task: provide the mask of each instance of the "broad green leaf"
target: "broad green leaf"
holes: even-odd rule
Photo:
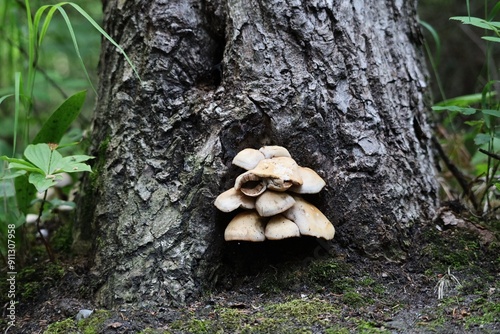
[[[70,173],[87,171],[91,173],[91,167],[88,165],[81,162],[89,159],[94,158],[93,157],[82,155],[77,155],[75,156],[71,156],[65,157],[63,158],[60,166],[61,170],[62,171]]]
[[[53,207],[58,207],[63,205],[73,207],[71,208],[76,208],[76,203],[75,203],[71,201],[66,201],[56,198],[52,200],[51,199],[50,203],[52,206]]]
[[[24,152],[26,159],[42,170],[45,176],[46,174],[50,174],[49,170],[51,162],[51,156],[53,152],[47,144],[28,145]]]
[[[500,117],[500,112],[499,110],[483,109],[482,108],[481,112],[486,115],[492,115],[490,116]]]
[[[71,124],[72,124],[79,114],[86,97],[86,91],[81,91],[71,96],[56,110],[53,113],[43,126],[32,142],[33,144],[44,143],[58,143]]]
[[[491,140],[491,136],[487,134],[479,133],[479,135],[478,133],[474,139],[474,143],[479,146],[483,144],[487,143]]]
[[[94,158],[93,156],[83,155],[73,155],[71,156],[65,157],[63,158],[71,161],[74,162],[83,162]]]
[[[48,144],[41,143],[41,144],[32,145],[28,145],[24,153],[27,159],[31,162],[36,166],[42,170],[44,175],[51,175],[55,173],[60,172],[63,167],[65,163],[61,154],[56,150],[51,149]]]
[[[92,172],[91,168],[89,165],[82,163],[73,163],[73,164],[65,166],[61,171],[69,173],[80,172],[85,172],[83,171]]]
[[[59,179],[57,176],[51,177],[47,177],[41,174],[35,173],[33,173],[29,175],[29,182],[35,186],[36,190],[40,193],[55,185]]]
[[[35,195],[35,189],[30,185],[28,181],[27,175],[18,177],[14,180],[16,193],[16,199],[19,210],[25,214],[27,214],[29,209],[31,200]]]
[[[43,174],[43,170],[33,166],[34,167],[26,166],[25,164],[21,164],[14,162],[9,164],[9,168],[12,169],[22,170],[27,172],[31,172]]]
[[[477,111],[476,109],[468,107],[450,106],[434,106],[431,108],[435,111],[441,111],[446,110],[454,112],[458,112],[465,115],[472,115],[476,113]]]
[[[11,173],[3,176],[1,177],[0,178],[0,182],[2,182],[1,180],[6,180],[15,179],[15,178],[26,174],[28,172],[25,170],[18,170],[16,171]],[[0,190],[0,194],[1,196],[1,192]]]
[[[24,166],[28,168],[35,168],[35,166],[28,161],[24,160],[25,159],[10,158],[6,156],[1,156],[0,159],[3,160],[4,160],[10,163],[14,163],[20,166]],[[19,169],[22,167],[16,167]],[[9,168],[11,168],[10,166]]]

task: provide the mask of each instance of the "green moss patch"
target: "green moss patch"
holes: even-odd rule
[[[77,321],[72,318],[51,324],[43,334],[94,334],[102,333],[105,327],[105,323],[110,317],[110,312],[105,310],[96,310],[87,318]]]

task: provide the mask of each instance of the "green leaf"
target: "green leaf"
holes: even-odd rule
[[[487,143],[491,140],[491,136],[487,134],[479,133],[479,135],[478,133],[474,139],[474,143],[479,146],[483,144]]]
[[[62,172],[66,164],[66,163],[61,154],[56,150],[51,149],[48,144],[41,143],[41,144],[32,145],[28,145],[24,153],[27,159],[34,164],[34,165],[42,170],[41,174],[45,176],[54,174]]]
[[[77,93],[76,93],[63,102],[60,107],[53,112],[53,113],[43,126],[32,142],[33,144],[44,143],[59,143],[59,142],[69,127],[78,116],[85,100],[86,95],[86,91],[82,91]]]
[[[450,20],[457,20],[461,22],[463,24],[472,25],[479,28],[490,30],[497,31],[497,28],[500,28],[500,22],[488,21],[479,18],[466,16],[458,16],[454,17],[451,17]]]
[[[480,119],[482,120],[477,120],[465,121],[464,124],[474,127],[482,127],[480,126],[484,125],[484,120]]]
[[[15,169],[20,170],[27,172],[31,172],[43,174],[43,171],[35,166],[31,167],[24,164],[20,164],[15,162],[13,162],[9,164],[9,168],[11,169]]]
[[[94,158],[89,156],[83,155],[76,155],[74,156],[63,157],[60,167],[62,172],[63,171],[68,173],[81,172],[86,171],[91,172],[91,167],[88,165],[81,162]]]
[[[65,206],[69,206],[73,208],[76,208],[76,203],[75,203],[71,201],[66,201],[56,198],[48,202],[50,203],[52,207],[57,207],[65,205]]]
[[[482,108],[481,112],[486,115],[492,115],[490,116],[500,117],[500,112],[499,110],[483,109]]]
[[[41,143],[43,144],[28,145],[24,152],[25,158],[37,167],[41,169],[43,175],[50,174],[49,169],[50,168],[52,151],[47,144]]]
[[[25,176],[18,177],[14,180],[16,195],[16,199],[19,210],[25,214],[27,214],[29,209],[31,200],[35,197],[35,188],[28,183],[28,178],[25,174]]]
[[[82,16],[86,18],[89,23],[93,25],[95,29],[99,31],[100,34],[106,38],[109,42],[115,46],[124,57],[131,67],[137,78],[142,82],[142,81],[137,71],[137,70],[128,56],[125,52],[115,40],[108,34],[107,34],[105,30],[100,27],[94,19],[86,12],[81,7],[74,3],[68,2],[67,4],[71,6],[79,12]]]
[[[473,94],[460,96],[442,101],[436,104],[435,106],[449,106],[468,107],[471,105],[477,104],[481,102],[483,97],[483,93],[476,93],[478,94]]]
[[[35,173],[33,173],[29,175],[29,182],[35,186],[36,190],[40,193],[55,185],[60,178],[58,178],[55,176],[51,177],[47,177],[41,174]]]
[[[468,107],[450,106],[434,106],[431,108],[435,111],[441,111],[446,110],[454,112],[458,112],[464,115],[472,115],[476,113],[477,111],[476,109]]]
[[[26,174],[27,171],[25,170],[17,170],[17,171],[10,173],[1,177],[0,176],[0,180],[4,180],[15,179],[15,178]],[[1,197],[1,193],[0,191],[0,195]]]
[[[63,158],[66,159],[71,160],[73,162],[83,162],[94,158],[93,156],[83,155],[74,155]]]
[[[24,171],[28,172],[32,172],[43,173],[43,171],[35,166],[31,163],[30,162],[23,159],[11,158],[10,158],[6,156],[1,156],[3,157],[0,157],[1,160],[4,160],[9,162],[9,164],[8,168],[11,169],[15,169]]]
[[[482,36],[481,38],[485,40],[493,42],[500,43],[500,39],[499,37],[491,36]]]
[[[434,40],[436,47],[436,51],[434,56],[433,57],[433,63],[437,65],[438,65],[439,61],[439,58],[441,54],[441,45],[439,36],[436,30],[428,23],[424,21],[420,20],[419,19],[419,23],[431,34],[433,40]]]

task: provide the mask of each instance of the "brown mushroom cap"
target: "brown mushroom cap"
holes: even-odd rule
[[[266,189],[266,182],[263,178],[259,177],[251,172],[252,171],[248,171],[236,177],[234,188],[241,191],[244,194],[251,197],[255,197],[261,195]]]
[[[279,240],[292,237],[300,237],[300,232],[298,226],[292,221],[279,214],[270,219],[266,226],[265,231],[265,235],[267,239],[272,240]]]
[[[215,200],[214,205],[220,210],[224,212],[230,212],[235,210],[239,208],[251,209],[255,208],[255,199],[251,197],[246,196],[240,191],[234,188],[232,188],[220,194]]]
[[[299,167],[299,173],[303,181],[303,185],[294,185],[290,187],[290,191],[301,194],[307,193],[308,194],[316,193],[320,192],[322,188],[326,185],[325,181],[313,170],[307,167]]]
[[[235,165],[245,169],[248,170],[252,169],[257,166],[258,163],[265,158],[263,154],[258,150],[250,148],[248,148],[241,151],[233,158],[232,163]]]
[[[267,217],[275,215],[285,211],[291,207],[295,202],[294,198],[290,195],[286,193],[267,190],[258,197],[255,202],[255,207],[259,215],[263,217]]]
[[[245,211],[238,214],[234,217],[228,225],[225,230],[224,237],[226,241],[231,241],[236,240],[258,242],[265,240],[265,220],[257,214],[257,212],[253,210],[249,211]]]
[[[264,156],[267,159],[269,159],[277,157],[287,157],[291,158],[289,151],[285,148],[281,146],[264,146],[259,149],[259,150]]]
[[[327,240],[333,239],[335,232],[334,226],[332,224],[321,211],[311,204],[304,200],[299,196],[293,196],[295,200],[295,204],[289,209],[283,213],[283,216],[293,221],[299,228],[301,234],[304,235],[314,236],[319,238],[323,238]]]

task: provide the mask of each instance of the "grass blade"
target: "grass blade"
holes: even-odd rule
[[[79,12],[82,16],[86,18],[88,22],[92,24],[96,30],[98,30],[101,35],[102,35],[120,51],[127,61],[131,67],[133,71],[139,80],[142,82],[142,81],[135,67],[123,49],[124,48],[121,48],[119,44],[115,42],[113,38],[102,29],[81,7],[74,3],[69,2],[68,5],[70,5]]]
[[[83,59],[80,53],[78,45],[74,31],[71,22],[64,9],[60,6],[57,7],[57,8],[63,17],[65,21],[71,37],[75,51],[84,72],[90,85],[95,94],[98,95],[96,90],[92,82],[89,74],[83,61]]]
[[[15,103],[14,124],[14,129],[13,148],[13,152],[12,156],[15,156],[17,140],[17,135],[19,119],[20,109],[20,94],[21,86],[20,88],[21,82],[21,75],[18,71],[15,75],[15,90],[14,95]]]

